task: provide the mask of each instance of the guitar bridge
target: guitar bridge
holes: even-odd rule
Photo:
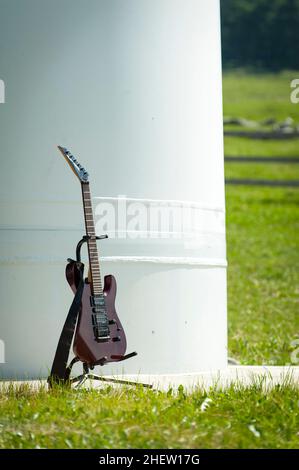
[[[95,333],[95,338],[97,342],[101,343],[102,342],[106,342],[110,340],[110,336],[99,336],[96,334]]]

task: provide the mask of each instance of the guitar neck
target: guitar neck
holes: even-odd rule
[[[91,197],[90,188],[88,182],[81,183],[82,191],[83,207],[84,211],[86,234],[89,238],[87,243],[91,278],[91,288],[93,296],[99,296],[103,294],[103,290],[100,271],[99,258],[97,246],[95,229]]]

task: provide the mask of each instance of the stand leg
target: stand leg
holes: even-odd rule
[[[137,386],[140,385],[146,388],[150,388],[154,387],[150,384],[143,383],[139,382],[125,380],[119,379],[109,378],[100,376],[93,374],[88,374],[87,377],[88,378],[92,380],[96,380],[105,382],[109,382],[114,383],[126,385],[133,385]]]
[[[87,378],[88,378],[86,374],[83,374],[75,378],[73,378],[70,380],[71,384],[73,384],[77,382],[78,382],[76,386],[76,388],[78,388],[86,382]]]
[[[86,381],[88,379],[92,380],[96,380],[104,382],[120,384],[125,385],[132,385],[136,386],[140,385],[143,387],[152,389],[153,387],[151,384],[141,383],[133,381],[118,379],[111,378],[105,377],[90,373],[88,365],[84,363],[83,366],[83,374],[82,374],[77,377],[73,378],[70,380],[71,384],[78,382],[76,385],[76,389],[83,385]]]

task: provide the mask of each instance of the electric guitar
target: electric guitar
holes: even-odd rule
[[[115,301],[117,286],[113,275],[105,276],[103,286],[100,270],[100,266],[97,245],[97,239],[107,237],[96,237],[88,173],[65,147],[57,146],[81,184],[86,234],[85,239],[88,247],[89,269],[88,276],[84,281],[82,300],[74,337],[73,350],[77,360],[81,361],[90,367],[97,365],[103,365],[109,362],[117,362],[136,355],[136,352],[125,355],[126,347],[126,336],[115,309]],[[67,265],[66,274],[68,282],[75,295],[79,284],[79,272],[74,262]]]

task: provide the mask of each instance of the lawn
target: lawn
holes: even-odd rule
[[[182,388],[178,394],[138,389],[115,390],[108,386],[101,391],[72,390],[55,389],[50,392],[43,390],[32,392],[27,387],[0,389],[0,447],[21,448],[203,448],[299,448],[299,387],[289,383],[265,393],[260,383],[244,388],[238,384],[226,390],[197,390],[187,395]],[[290,356],[296,346],[293,342],[299,338],[298,296],[299,290],[299,189],[226,186],[227,227],[229,350],[229,354],[243,364],[268,364],[275,365],[290,364],[297,354]],[[299,106],[289,103],[290,81],[299,73],[286,72],[275,76],[266,75],[248,76],[241,73],[223,75],[224,115],[259,120],[272,117],[282,120],[290,115],[299,125]],[[225,155],[278,156],[299,156],[299,140],[283,141],[264,141],[236,138],[225,138]],[[299,165],[283,164],[244,164],[226,163],[226,178],[299,179]]]
[[[23,387],[19,390],[15,388],[0,392],[1,421],[0,430],[0,447],[19,448],[183,448],[293,448],[298,446],[298,416],[299,388],[288,385],[274,389],[268,393],[263,392],[261,383],[249,388],[236,387],[223,391],[210,390],[208,395],[199,389],[188,395],[182,390],[177,394],[138,389],[128,389],[114,390],[108,386],[100,392],[93,390],[64,391],[59,388],[50,392],[44,390],[34,393]]]
[[[289,117],[293,118],[299,125],[299,106],[290,102],[290,94],[293,89],[289,86],[292,80],[299,77],[299,71],[286,71],[276,74],[264,74],[254,75],[247,74],[242,71],[235,71],[232,73],[224,73],[223,82],[223,108],[224,116],[243,118],[261,121],[267,118],[273,118],[279,120],[283,120]]]
[[[291,362],[290,356],[294,347],[290,344],[299,337],[298,297],[299,291],[299,190],[286,188],[226,186],[228,280],[229,353],[243,364],[262,364],[283,365]],[[285,72],[275,75],[264,75],[248,76],[241,73],[225,74],[223,81],[223,107],[225,116],[240,117],[256,120],[271,118],[282,120],[291,116],[299,126],[299,106],[291,103],[289,97],[291,79],[299,76],[294,72]],[[299,140],[279,141],[272,140],[266,141],[243,138],[225,137],[225,154],[233,156],[299,156]],[[228,163],[224,166],[226,178],[244,178],[282,180],[299,179],[299,164],[256,163]]]
[[[298,267],[299,248],[298,243],[299,221],[299,190],[251,187],[226,187],[227,211],[228,285],[229,353],[243,364],[262,364],[283,365],[291,362],[290,355],[293,349],[291,342],[299,338],[298,291]],[[281,176],[277,171],[277,179]]]

